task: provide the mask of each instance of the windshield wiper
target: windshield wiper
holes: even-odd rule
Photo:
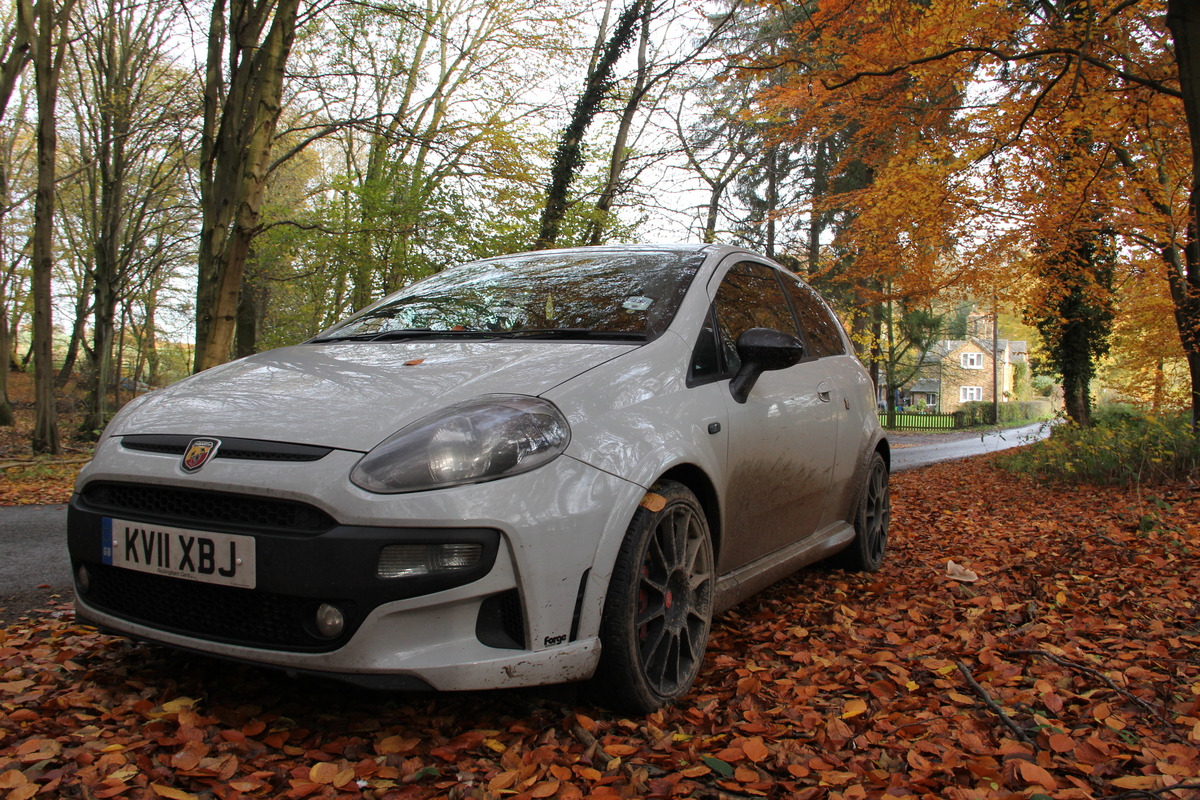
[[[577,339],[630,341],[643,341],[647,338],[645,333],[621,331],[601,331],[579,328],[549,328],[545,329],[523,329],[504,332],[499,334],[507,338],[544,339],[562,339],[566,340]]]
[[[584,328],[546,328],[542,329],[521,329],[503,332],[499,334],[507,338],[539,338],[562,339],[597,339],[642,341],[646,339],[646,334],[638,332],[596,330]]]
[[[436,330],[424,328],[414,329],[397,329],[380,332],[342,335],[334,335],[326,337],[309,339],[310,343],[324,343],[344,341],[365,341],[369,342],[384,341],[393,341],[420,338],[474,338],[489,339],[498,337],[495,332],[484,330],[463,329],[453,330]]]

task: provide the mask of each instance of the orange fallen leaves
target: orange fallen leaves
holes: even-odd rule
[[[40,463],[0,470],[0,505],[53,504],[65,504],[71,497],[75,477],[84,465],[77,456],[62,459],[44,458]]]
[[[883,571],[871,576],[812,570],[790,578],[716,619],[704,671],[694,691],[677,706],[632,720],[562,698],[559,690],[432,696],[368,694],[326,683],[285,679],[267,671],[227,665],[101,635],[66,618],[9,628],[0,635],[0,797],[11,800],[45,797],[186,798],[332,797],[395,800],[411,798],[592,798],[756,796],[838,800],[897,797],[996,798],[1048,795],[1060,800],[1115,797],[1124,791],[1159,792],[1160,800],[1184,800],[1200,769],[1200,633],[1196,627],[1200,497],[1189,485],[1156,489],[1155,497],[1112,488],[1046,489],[973,460],[895,476],[892,551]],[[980,579],[970,584],[946,580],[945,564],[965,559]],[[1154,504],[1158,528],[1139,531],[1145,505]],[[963,679],[959,664],[974,678],[985,697]]]

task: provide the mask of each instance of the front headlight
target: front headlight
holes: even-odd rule
[[[377,446],[358,463],[349,477],[356,485],[371,492],[384,494],[410,492],[491,480],[532,470],[552,460],[566,449],[570,437],[568,423],[560,411],[550,402],[534,397],[519,395],[487,395],[455,404],[412,423]]]

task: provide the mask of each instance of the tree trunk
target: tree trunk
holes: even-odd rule
[[[34,20],[31,15],[32,7],[27,3],[18,3],[16,23],[8,56],[0,67],[0,121],[4,118],[16,82],[32,55],[32,45],[35,35]],[[11,404],[7,395],[8,373],[15,362],[12,356],[12,342],[7,311],[4,282],[0,282],[0,426],[11,427],[15,422]],[[10,151],[5,153],[5,162],[0,164],[0,225],[11,206],[11,196],[8,172]]]
[[[596,214],[589,226],[589,232],[585,239],[586,243],[593,246],[601,244],[603,233],[607,225],[607,219],[620,189],[620,179],[628,160],[628,139],[634,116],[647,90],[648,70],[647,57],[650,29],[650,13],[642,14],[642,22],[638,50],[638,65],[636,81],[622,112],[611,154],[608,177],[596,205]]]
[[[0,426],[8,427],[14,425],[14,419],[11,404],[8,398],[7,391],[8,374],[10,370],[11,354],[11,346],[9,341],[7,311],[5,305],[5,298],[0,293]]]
[[[110,408],[108,397],[113,379],[113,352],[115,332],[115,319],[118,300],[113,281],[105,279],[97,282],[95,288],[93,364],[85,413],[79,429],[86,438],[98,438],[108,419]]]
[[[1070,418],[1081,427],[1090,427],[1091,423],[1090,410],[1090,392],[1087,380],[1081,380],[1079,375],[1071,374],[1070,376],[1064,375],[1063,381],[1064,399],[1065,410]]]
[[[225,17],[225,0],[213,0],[206,78],[204,126],[200,154],[202,222],[198,263],[196,346],[194,370],[198,372],[229,360],[236,324],[237,307],[245,260],[258,227],[275,128],[281,110],[284,68],[294,39],[299,0],[232,0],[229,24]],[[227,36],[229,41],[230,83],[224,86],[223,65]],[[271,24],[266,36],[258,40],[269,16]]]
[[[66,41],[65,31],[75,0],[67,0],[56,14],[52,0],[39,0],[36,11],[38,32],[34,56],[38,112],[37,139],[38,176],[35,198],[32,273],[31,279],[34,303],[33,326],[33,349],[35,356],[35,421],[31,444],[34,453],[60,454],[62,449],[58,431],[53,368],[52,284],[53,258],[52,254],[57,142],[55,109]]]
[[[826,221],[824,212],[819,209],[819,201],[828,191],[828,166],[827,138],[821,138],[817,141],[813,158],[812,175],[812,192],[813,202],[810,212],[810,221],[806,245],[807,267],[808,275],[816,275],[819,269],[820,237],[824,230]]]
[[[771,145],[768,151],[768,156],[766,210],[766,240],[765,255],[769,258],[775,258],[776,220],[776,215],[778,208],[778,145]]]
[[[722,197],[727,186],[727,182],[712,182],[710,186],[709,202],[707,206],[705,226],[702,237],[702,241],[707,244],[715,243],[716,237],[716,230]]]
[[[582,142],[587,129],[614,85],[613,72],[620,57],[631,45],[637,29],[636,24],[643,14],[649,14],[651,4],[644,0],[634,0],[622,12],[597,64],[587,77],[584,90],[576,104],[569,122],[561,135],[552,166],[550,182],[540,224],[540,231],[533,250],[549,249],[555,245],[567,212],[569,189],[582,165]]]
[[[1192,183],[1189,199],[1187,232],[1183,263],[1173,269],[1168,266],[1177,326],[1188,363],[1191,381],[1192,426],[1195,433],[1200,437],[1200,244],[1197,240],[1200,223],[1198,215],[1200,200],[1200,6],[1192,0],[1167,0],[1167,26],[1172,35],[1182,97],[1189,134],[1192,162]]]
[[[895,416],[898,387],[896,380],[896,365],[893,302],[890,298],[887,302],[887,370],[885,382],[887,387],[886,392],[886,411],[887,427],[890,429],[895,427]]]
[[[144,345],[148,371],[146,381],[150,386],[158,387],[160,379],[160,360],[157,348],[156,314],[159,288],[156,282],[153,282],[147,293],[145,305],[145,334]]]
[[[234,357],[241,358],[258,352],[258,338],[265,315],[268,287],[257,270],[250,270],[245,275],[238,306],[235,350]]]
[[[65,386],[70,379],[78,356],[78,352],[85,336],[89,302],[92,294],[91,275],[85,273],[84,280],[75,304],[75,319],[70,340],[64,360],[56,379],[56,386],[60,388]]]

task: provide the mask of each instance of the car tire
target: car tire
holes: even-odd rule
[[[686,486],[666,480],[650,489],[667,501],[658,512],[642,506],[635,512],[616,560],[605,601],[600,634],[602,648],[600,662],[589,688],[592,699],[600,705],[633,713],[646,713],[681,697],[690,689],[700,669],[708,639],[715,587],[715,561],[710,530],[701,504]]]
[[[845,549],[830,558],[830,566],[851,571],[874,572],[880,569],[885,558],[890,521],[890,497],[888,468],[882,455],[877,450],[872,456],[860,496],[854,523],[855,537]]]

